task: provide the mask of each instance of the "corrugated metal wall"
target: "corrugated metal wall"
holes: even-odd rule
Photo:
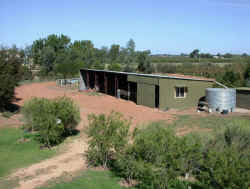
[[[159,78],[147,77],[140,76],[128,75],[128,81],[137,83],[137,104],[139,105],[143,105],[154,108],[155,106],[155,86],[159,84]]]
[[[236,107],[241,108],[250,109],[250,91],[246,90],[238,90],[237,88],[236,93]]]
[[[155,106],[155,85],[146,84],[142,83],[138,83],[137,86],[137,104],[142,105],[143,105],[154,108]]]
[[[160,98],[159,107],[164,110],[167,108],[175,108],[179,109],[193,107],[197,106],[198,102],[201,97],[205,96],[205,89],[213,86],[213,82],[199,81],[188,80],[184,80],[170,79],[160,78],[159,83],[160,89]],[[175,95],[175,87],[177,86],[181,87],[179,86],[187,87],[187,93],[185,98],[176,98]]]
[[[159,78],[151,77],[147,77],[132,75],[128,75],[128,81],[132,82],[141,83],[154,85],[158,85],[159,83]]]

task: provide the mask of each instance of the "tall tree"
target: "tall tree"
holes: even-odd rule
[[[15,88],[18,84],[18,83],[21,79],[21,65],[24,63],[22,55],[20,55],[20,50],[15,47],[9,48],[11,49],[1,47],[0,50],[0,82],[1,80],[0,89],[0,110],[8,109],[8,106],[14,98],[15,96]]]
[[[152,73],[153,71],[153,66],[151,64],[149,57],[150,51],[141,51],[143,52],[138,52],[137,60],[138,66],[138,71],[145,73]]]
[[[190,58],[198,58],[199,56],[199,49],[194,49],[190,54]]]
[[[112,64],[113,63],[117,61],[120,54],[120,45],[113,44],[110,49],[109,52],[109,56]]]

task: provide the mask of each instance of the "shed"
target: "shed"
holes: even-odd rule
[[[249,109],[250,109],[250,88],[244,87],[240,87],[242,88],[236,88],[236,107],[240,108]]]
[[[85,69],[81,69],[80,73],[84,86],[86,86],[86,89],[90,88],[94,88],[98,91],[114,96],[119,96],[122,98],[133,101],[139,105],[143,105],[154,108],[158,108],[162,110],[165,110],[169,108],[174,108],[178,109],[183,108],[196,107],[200,99],[204,97],[206,88],[212,87],[214,83],[214,80],[205,78],[175,74],[157,75],[159,74],[147,74],[133,73],[110,71],[105,70]]]

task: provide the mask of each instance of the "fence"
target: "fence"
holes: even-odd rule
[[[79,89],[80,82],[80,78],[72,78],[70,79],[57,79],[56,82],[57,86],[60,87],[72,89]]]

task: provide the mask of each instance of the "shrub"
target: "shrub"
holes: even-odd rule
[[[19,58],[19,54],[18,49],[14,48],[10,49],[5,49],[0,47],[0,82],[1,80],[0,89],[0,111],[8,109],[8,106],[14,98],[15,94],[14,90],[21,78],[20,76],[20,72],[22,60],[22,58]]]
[[[199,166],[199,170],[196,175],[196,177],[200,182],[203,188],[222,188],[229,189],[236,188],[249,189],[250,185],[250,129],[246,123],[237,121],[228,126],[225,131],[219,134],[212,140],[207,144],[203,157],[204,159],[203,163]]]
[[[122,117],[122,115],[116,112],[112,112],[107,116],[103,114],[99,115],[95,115],[93,114],[89,115],[89,126],[87,130],[87,134],[90,139],[88,143],[89,143],[89,147],[87,153],[87,160],[90,165],[98,166],[99,165],[107,167],[110,162],[115,154],[121,152],[128,141],[128,131],[130,123]]]
[[[57,118],[61,120],[63,125],[64,125],[64,131],[66,135],[71,135],[80,121],[80,112],[78,106],[74,103],[72,99],[69,98],[64,96],[65,97],[59,97],[54,100],[57,117]]]
[[[195,163],[200,161],[201,153],[201,146],[199,142],[196,138],[191,138],[187,137],[183,138],[176,137],[173,130],[171,128],[167,128],[163,123],[153,123],[143,129],[137,130],[134,134],[133,143],[127,146],[124,153],[120,154],[119,158],[115,162],[115,171],[129,182],[133,179],[137,180],[141,188],[157,188],[161,189],[172,188],[184,188],[188,185],[179,179],[179,178],[192,173]]]
[[[34,98],[29,101],[25,102],[22,112],[25,120],[25,124],[24,128],[29,131],[37,131],[38,135],[37,139],[43,144],[49,147],[53,145],[59,144],[65,137],[72,133],[75,128],[80,120],[80,114],[79,109],[70,98],[64,97],[61,97],[51,100],[43,98]]]

